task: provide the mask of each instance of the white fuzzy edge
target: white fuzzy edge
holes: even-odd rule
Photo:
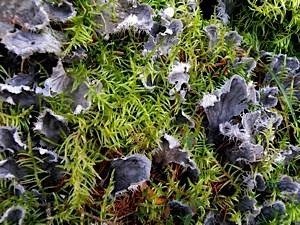
[[[166,134],[165,135],[164,133],[163,138],[167,140],[169,144],[169,148],[172,149],[180,147],[180,143],[177,139],[170,135]]]
[[[0,178],[4,178],[9,179],[15,178],[15,176],[13,174],[9,173],[4,176],[0,176]],[[0,166],[2,166],[9,160],[7,159],[3,160],[0,161]]]
[[[64,117],[59,115],[54,114],[54,112],[52,110],[48,109],[44,109],[44,110],[39,116],[36,123],[34,123],[34,127],[33,130],[42,132],[43,130],[43,118],[44,118],[46,113],[48,112],[58,120],[64,123],[65,125],[66,123],[66,121]]]
[[[35,150],[40,151],[38,152],[42,155],[46,154],[54,156],[54,159],[52,160],[47,161],[50,163],[51,162],[57,162],[58,160],[58,156],[55,152],[39,147],[37,148],[32,149]]]
[[[23,223],[23,222],[25,215],[26,211],[23,207],[19,206],[13,206],[11,207],[5,211],[5,212],[2,216],[0,220],[0,223],[3,223],[6,219],[11,211],[16,210],[20,210],[21,212],[21,217],[19,221],[18,220],[18,225],[22,225]]]

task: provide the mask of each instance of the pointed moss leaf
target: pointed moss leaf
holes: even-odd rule
[[[230,31],[226,33],[225,32],[224,41],[227,45],[233,46],[237,46],[241,45],[243,39],[242,36],[239,35],[237,31]]]
[[[126,191],[132,186],[137,185],[150,179],[151,163],[151,161],[145,156],[140,154],[136,154],[124,158],[120,158],[113,161],[112,161],[111,165],[111,169],[114,170],[114,189],[112,193],[113,196],[120,194],[125,191]]]
[[[21,206],[12,206],[4,212],[4,213],[0,219],[0,223],[3,223],[5,221],[20,225],[22,225],[25,216],[26,210]]]
[[[69,2],[65,0],[59,3],[53,3],[46,1],[42,4],[42,8],[45,10],[48,15],[49,19],[55,22],[61,22],[63,23],[69,20],[75,16],[76,14],[76,12],[72,4],[72,3]]]
[[[216,91],[214,95],[211,94],[205,95],[200,103],[203,106],[209,122],[209,126],[213,129],[218,129],[220,124],[230,120],[233,117],[239,115],[243,111],[248,108],[248,93],[247,86],[245,81],[242,77],[235,75],[229,80],[224,84],[220,90]]]
[[[62,139],[64,136],[68,135],[69,131],[69,128],[67,127],[67,123],[64,118],[64,117],[54,114],[50,109],[45,109],[40,115],[38,118],[37,122],[35,124],[34,130],[37,131],[43,135],[48,139],[55,143],[59,143]]]
[[[5,45],[7,49],[18,55],[24,57],[22,58],[26,58],[35,53],[53,53],[58,55],[61,51],[61,43],[52,35],[48,32],[36,33],[20,31],[16,31],[15,33],[11,33],[7,35],[3,38],[1,42]]]
[[[17,131],[17,128],[4,127],[0,127],[0,152],[7,150],[13,153],[26,148],[26,145],[23,143],[22,142]]]
[[[209,39],[209,48],[211,49],[215,47],[218,42],[219,38],[218,40],[218,29],[216,25],[209,25],[205,27],[204,30],[206,33]]]
[[[296,182],[294,182],[292,178],[288,176],[284,175],[284,177],[283,175],[277,185],[278,188],[281,192],[286,193],[297,193],[300,189],[300,184]]]
[[[45,11],[40,7],[41,1],[39,0],[21,0],[23,1],[15,0],[1,0],[0,3],[1,12],[0,17],[0,22],[4,22],[11,21],[25,29],[33,31],[44,29],[48,25],[49,21],[48,17]]]

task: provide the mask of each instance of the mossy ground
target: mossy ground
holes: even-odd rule
[[[25,207],[27,212],[24,224],[102,224],[172,224],[172,218],[165,218],[165,199],[179,199],[192,206],[198,213],[196,221],[186,220],[185,224],[202,224],[206,211],[219,207],[231,214],[234,222],[241,225],[241,214],[233,209],[242,188],[235,183],[235,176],[231,173],[233,166],[219,164],[212,146],[207,143],[206,132],[203,121],[205,117],[203,111],[197,106],[203,95],[216,89],[227,79],[237,73],[249,80],[260,81],[256,73],[246,74],[243,70],[237,71],[230,68],[226,62],[233,61],[236,56],[250,56],[258,59],[257,51],[259,46],[254,32],[246,34],[242,48],[230,48],[223,44],[222,38],[225,32],[235,27],[223,26],[217,19],[203,20],[199,7],[195,12],[190,12],[185,1],[144,0],[157,10],[170,5],[176,10],[175,17],[182,20],[185,27],[178,44],[174,46],[169,56],[160,58],[155,62],[149,57],[141,57],[142,44],[139,40],[144,34],[131,31],[107,41],[95,33],[97,26],[93,18],[98,12],[96,3],[88,0],[73,0],[78,15],[63,30],[70,36],[70,41],[65,44],[65,53],[79,46],[87,50],[88,58],[67,68],[67,73],[74,78],[78,84],[87,78],[101,81],[103,88],[100,93],[94,91],[92,95],[92,107],[84,114],[76,115],[72,113],[69,101],[63,94],[46,100],[54,112],[64,116],[72,127],[72,132],[60,147],[59,154],[69,160],[62,167],[69,173],[59,194],[53,193],[54,205],[44,205],[53,208],[55,213],[42,220],[39,214],[39,203],[28,195],[23,198],[15,197],[7,192],[7,183],[0,180],[0,211],[2,212],[14,203],[18,203]],[[108,197],[113,188],[113,183],[102,193],[98,193],[96,188],[99,177],[97,167],[102,161],[134,153],[143,153],[151,158],[151,152],[156,148],[162,131],[178,138],[182,144],[192,155],[201,173],[199,183],[190,185],[187,190],[181,187],[176,177],[176,168],[169,171],[168,180],[164,183],[149,182],[149,187],[136,197],[136,202],[115,202]],[[281,149],[285,149],[291,141],[295,144],[300,142],[299,121],[299,103],[281,88],[279,111],[284,118],[281,128],[276,134],[276,141],[268,144],[267,151],[277,152]],[[169,100],[169,90],[171,86],[166,79],[173,63],[177,58],[191,64],[190,79],[191,90],[188,94],[185,102],[181,102],[179,95],[174,101]],[[15,107],[8,108],[1,103],[0,118],[1,125],[20,127],[21,131],[28,131],[28,116],[33,109],[19,109]],[[299,179],[299,169],[291,164],[288,168],[277,166],[271,162],[257,169],[268,179],[268,186],[276,182],[283,171],[293,174]],[[221,40],[213,51],[208,48],[208,39],[202,29],[209,24],[219,24],[221,32]],[[181,108],[196,121],[195,129],[191,129],[186,125],[176,125],[175,117]],[[289,203],[287,207],[288,216],[281,224],[292,224],[300,219],[300,207]],[[156,87],[153,92],[145,89],[140,78],[142,73],[153,81]],[[23,164],[33,167],[37,163],[30,150],[24,154],[32,155]],[[41,183],[36,169],[36,176],[30,178],[38,187]],[[234,192],[228,196],[227,187],[234,187]],[[130,204],[139,206],[129,210]],[[274,200],[278,193],[272,193]],[[271,224],[279,224],[275,219]],[[271,130],[264,135],[271,135]]]

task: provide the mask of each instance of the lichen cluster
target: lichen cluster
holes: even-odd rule
[[[300,93],[299,31],[300,5],[299,0],[248,1],[218,0],[214,1],[118,0],[1,0],[0,5],[0,177],[0,223],[17,224],[200,224],[211,225],[240,224],[247,225],[272,224],[297,225],[300,221],[300,150],[299,107]]]

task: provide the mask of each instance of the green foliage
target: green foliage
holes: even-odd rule
[[[262,2],[259,0],[248,0],[249,6],[238,10],[236,15],[233,16],[234,20],[233,24],[242,32],[242,35],[257,37],[257,44],[259,48],[269,51],[286,53],[292,55],[299,55],[300,31],[300,4],[299,0],[266,0]],[[247,44],[251,45],[250,40]]]
[[[8,182],[0,181],[0,213],[15,203],[24,206],[28,211],[24,224],[86,224],[116,221],[122,223],[122,219],[113,214],[114,202],[110,197],[113,187],[112,181],[101,198],[93,198],[99,177],[96,165],[106,160],[111,160],[113,155],[126,155],[136,153],[144,153],[150,157],[153,150],[157,148],[160,135],[164,132],[176,136],[195,161],[201,173],[199,182],[186,189],[180,186],[173,168],[167,168],[168,180],[164,183],[150,182],[149,188],[142,192],[144,199],[133,216],[136,221],[145,224],[158,224],[161,219],[163,224],[172,224],[173,218],[164,218],[165,202],[161,203],[161,199],[179,199],[192,206],[198,213],[197,221],[191,221],[188,217],[183,224],[202,224],[207,211],[222,208],[232,215],[231,220],[241,225],[242,214],[233,208],[244,189],[235,184],[239,178],[236,174],[241,169],[231,165],[220,166],[213,146],[207,143],[204,116],[198,106],[199,101],[205,93],[212,92],[233,74],[238,73],[248,80],[255,78],[254,74],[246,74],[243,70],[237,71],[229,67],[234,59],[241,54],[248,56],[250,52],[262,49],[295,53],[296,47],[294,39],[300,39],[300,0],[265,0],[261,6],[257,6],[257,0],[249,0],[251,11],[247,8],[241,10],[240,14],[235,17],[234,23],[239,30],[243,30],[244,41],[249,48],[244,50],[230,47],[224,44],[224,35],[229,29],[213,18],[208,21],[203,19],[199,9],[189,13],[186,1],[173,1],[143,0],[157,10],[169,5],[176,6],[175,18],[179,18],[186,24],[179,43],[173,47],[170,55],[159,59],[155,62],[149,57],[141,57],[142,43],[138,42],[139,34],[131,31],[112,41],[105,40],[96,33],[97,25],[94,21],[94,17],[99,14],[99,7],[96,0],[74,0],[77,14],[63,30],[69,39],[64,47],[64,55],[80,46],[88,50],[87,59],[71,65],[66,69],[68,75],[75,79],[74,89],[85,80],[102,82],[103,88],[99,93],[93,85],[89,88],[93,106],[85,113],[76,116],[72,112],[70,99],[63,94],[45,100],[54,112],[65,117],[73,131],[60,146],[58,152],[64,159],[61,167],[68,172],[61,191],[52,195],[54,201],[53,206],[55,214],[40,219],[39,203],[29,193],[19,198],[8,192]],[[300,141],[298,121],[299,104],[286,93],[279,78],[273,77],[281,92],[280,109],[285,122],[276,135],[276,144],[266,143],[268,152],[277,152],[286,148],[291,138],[289,132],[295,132],[295,138]],[[168,98],[171,86],[166,79],[174,62],[178,59],[191,64],[190,79],[191,90],[187,96],[187,101],[181,103],[179,95],[173,102]],[[30,122],[28,118],[33,109],[19,109],[15,106],[9,107],[1,103],[0,108],[0,124],[4,126],[18,126],[23,134],[29,131]],[[37,165],[39,159],[33,155],[29,138],[25,137],[29,147],[21,155],[20,163],[33,171],[32,176],[27,178],[27,182],[34,183],[34,187],[42,189],[39,174],[43,172]],[[286,168],[275,165],[273,159],[265,158],[265,163],[255,170],[269,178],[268,182],[270,186],[274,185],[282,173],[287,171],[294,172],[297,167],[292,163]],[[215,24],[219,29],[219,43],[212,49],[208,49],[208,39],[202,28],[210,24]],[[186,125],[175,124],[175,116],[182,109],[195,120],[195,128],[191,129]],[[288,219],[283,224],[291,224],[299,219],[300,209],[294,204],[287,204]],[[231,185],[236,189],[231,197],[216,192],[214,184],[221,184],[220,190]],[[152,91],[145,89],[141,81],[141,75],[152,80],[156,88]],[[261,135],[268,138],[275,132],[270,130]],[[0,67],[0,75],[6,75],[6,71]],[[258,142],[265,141],[261,136]],[[271,195],[276,196],[275,190]],[[291,19],[286,17],[291,14]],[[1,159],[6,158],[1,154]]]

